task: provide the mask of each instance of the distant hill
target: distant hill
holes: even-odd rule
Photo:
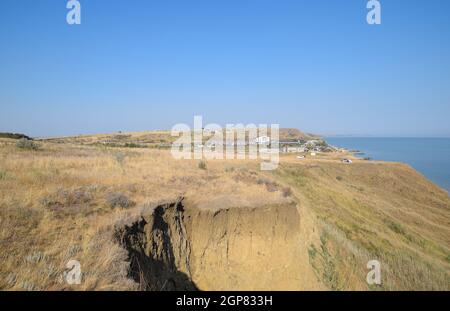
[[[280,140],[308,140],[321,138],[319,136],[307,133],[304,133],[297,129],[293,128],[283,128],[281,129],[280,130]]]
[[[43,139],[42,140],[64,143],[101,144],[106,144],[112,146],[125,146],[125,144],[131,144],[135,147],[143,147],[154,146],[169,145],[178,138],[171,136],[171,131],[147,131],[145,132],[123,132],[107,134],[88,135],[84,135],[69,137],[59,137]],[[297,129],[291,128],[281,128],[279,134],[280,141],[291,141],[306,140],[319,139],[319,136],[303,132]],[[270,135],[270,128],[268,131],[268,135]]]

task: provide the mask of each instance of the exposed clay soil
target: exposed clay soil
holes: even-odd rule
[[[214,210],[202,209],[184,204],[183,199],[176,202],[160,205],[142,215],[137,221],[119,228],[116,235],[120,242],[128,251],[131,265],[130,276],[146,290],[275,290],[279,289],[298,290],[309,288],[317,289],[314,275],[309,265],[303,263],[308,262],[305,239],[310,238],[302,235],[301,217],[297,206],[293,204],[255,208],[234,208]]]

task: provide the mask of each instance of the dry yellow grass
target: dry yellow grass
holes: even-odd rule
[[[133,289],[134,285],[127,277],[127,254],[112,239],[114,224],[119,220],[138,212],[139,207],[154,202],[170,200],[180,196],[187,196],[196,204],[210,207],[255,206],[286,201],[280,192],[268,192],[264,185],[257,184],[258,162],[234,161],[226,166],[225,161],[207,162],[207,170],[198,169],[198,161],[173,160],[168,151],[145,149],[128,149],[80,146],[68,143],[60,144],[45,142],[38,151],[26,151],[17,149],[11,141],[0,147],[0,171],[5,173],[0,182],[0,256],[2,263],[0,270],[0,288],[20,290],[29,289],[63,289],[69,287],[59,278],[70,258],[79,260],[84,268],[84,281],[81,289]],[[111,208],[105,200],[110,193],[121,193],[136,203],[134,208]]]
[[[69,259],[78,259],[83,267],[83,284],[75,289],[85,290],[138,290],[137,284],[128,278],[127,252],[113,240],[115,223],[138,215],[142,206],[183,196],[200,208],[255,207],[296,201],[315,220],[307,225],[314,234],[304,241],[311,241],[309,264],[315,269],[319,280],[329,289],[369,289],[365,283],[367,259],[380,259],[386,268],[386,281],[381,289],[449,289],[450,251],[450,202],[448,194],[405,165],[388,163],[357,161],[351,165],[340,164],[341,154],[328,154],[300,161],[293,156],[282,156],[280,168],[273,172],[259,172],[259,162],[246,160],[226,160],[206,161],[207,169],[200,169],[196,160],[174,160],[167,150],[140,148],[111,148],[91,143],[110,139],[111,134],[41,141],[39,151],[19,150],[12,140],[0,140],[0,288],[11,290],[51,290],[74,289],[60,278]],[[128,207],[110,207],[109,194],[121,194],[135,204]],[[133,137],[133,141],[158,140],[161,133],[131,133],[122,136]],[[285,196],[281,188],[292,187],[293,196]],[[270,182],[278,184],[277,189],[271,189]]]
[[[378,259],[384,268],[384,283],[382,288],[390,290],[449,289],[450,283],[450,201],[448,193],[433,184],[406,164],[357,160],[351,165],[340,164],[333,154],[328,159],[318,160],[308,160],[294,163],[293,157],[288,157],[279,170],[273,173],[292,186],[301,203],[314,211],[319,220],[319,225],[322,229],[322,240],[320,245],[312,246],[329,256],[327,264],[319,260],[322,270],[324,264],[332,265],[334,278],[330,277],[330,286],[337,289],[366,289],[364,269],[368,260]]]

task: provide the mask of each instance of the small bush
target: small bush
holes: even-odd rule
[[[86,205],[90,203],[93,199],[93,197],[90,192],[83,189],[84,188],[78,188],[80,189],[70,190],[60,189],[54,194],[48,197],[44,197],[39,201],[45,207],[53,210],[57,210],[61,209],[65,207]]]
[[[200,161],[198,165],[199,170],[200,169],[205,170],[207,169],[207,165],[205,161]]]
[[[338,177],[337,175],[336,180],[341,181],[343,180],[343,177],[339,176]]]
[[[7,173],[4,171],[0,171],[0,180],[2,180],[6,179]]]
[[[235,168],[231,166],[226,166],[225,168],[225,172],[229,173],[230,172],[234,172]]]
[[[292,189],[290,187],[286,187],[282,189],[283,198],[284,197],[286,198],[291,196],[292,194]]]
[[[266,184],[268,181],[268,180],[263,178],[259,178],[257,181],[257,184],[260,185]]]
[[[278,190],[278,185],[275,183],[268,183],[267,185],[266,183],[266,188],[268,192],[277,192]]]
[[[268,192],[275,192],[279,190],[279,185],[275,182],[265,178],[260,178],[257,180],[257,184],[261,185],[265,185]]]
[[[84,204],[89,203],[92,199],[92,195],[88,192],[87,192],[82,189],[78,189],[71,192],[68,192],[65,197],[67,203],[75,205],[78,204]]]
[[[135,203],[128,198],[128,197],[121,193],[111,193],[107,195],[106,200],[107,204],[112,208],[119,207],[125,208],[132,207]]]
[[[406,232],[404,228],[399,224],[390,220],[386,220],[388,219],[384,220],[384,221],[391,230],[396,233],[402,235],[406,235]]]
[[[31,140],[25,139],[27,138],[23,138],[19,140],[18,140],[16,144],[16,148],[17,147],[21,149],[32,150],[37,150],[39,149],[39,145],[35,143]]]
[[[122,153],[117,153],[116,155],[115,153],[115,158],[117,162],[120,166],[123,166],[125,161],[126,155]]]
[[[310,247],[308,250],[310,261],[315,259],[318,253],[318,252],[314,245],[312,243]]]
[[[145,146],[135,143],[125,143],[124,147],[129,148],[145,148]]]

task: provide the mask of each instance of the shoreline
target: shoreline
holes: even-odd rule
[[[446,175],[450,173],[450,161],[444,159],[439,162],[429,156],[424,155],[423,157],[414,158],[414,153],[406,149],[413,149],[414,143],[421,142],[430,143],[436,141],[446,140],[450,141],[450,138],[444,137],[358,137],[345,137],[325,137],[326,141],[331,145],[346,151],[357,159],[365,160],[401,163],[407,164],[424,176],[440,188],[444,190],[450,195],[450,184],[449,179],[446,179]],[[429,154],[436,154],[440,155],[440,150],[435,151],[429,148]],[[339,144],[334,140],[344,140]],[[386,149],[386,146],[392,147],[393,150]],[[367,150],[370,144],[372,151]],[[365,148],[357,145],[366,145]],[[395,141],[401,142],[395,145]],[[421,152],[419,147],[417,153]],[[450,151],[444,153],[443,157]],[[442,168],[442,161],[445,161]],[[441,172],[447,173],[444,176]],[[355,142],[355,140],[360,140],[360,142]],[[349,142],[352,142],[349,148]],[[401,150],[402,146],[405,150]],[[450,153],[448,157],[450,160]]]

